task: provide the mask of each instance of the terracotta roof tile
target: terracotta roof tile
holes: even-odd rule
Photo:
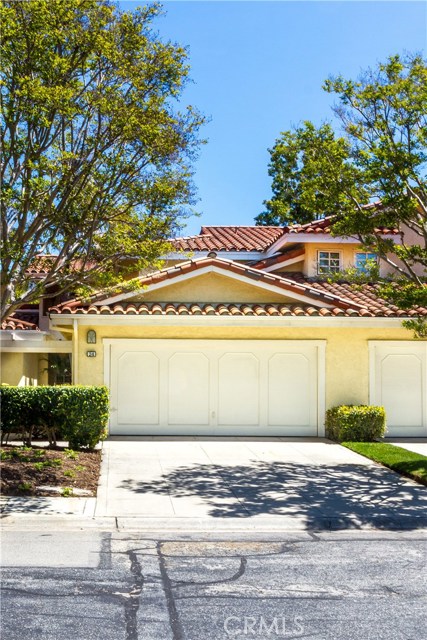
[[[172,240],[173,247],[180,251],[265,251],[280,238],[289,234],[331,234],[331,226],[334,216],[329,216],[317,219],[303,225],[297,224],[282,227],[276,226],[202,226],[200,234]],[[396,228],[378,227],[375,231],[379,233],[396,235],[400,231]]]
[[[173,314],[180,315],[196,314],[213,315],[279,315],[309,315],[336,316],[343,315],[351,317],[410,317],[418,315],[427,315],[427,309],[419,308],[408,311],[402,310],[379,297],[377,284],[354,285],[344,282],[331,282],[309,278],[300,273],[287,273],[285,277],[274,275],[235,262],[214,258],[204,258],[198,260],[186,262],[141,278],[141,287],[171,281],[179,275],[183,275],[212,266],[261,282],[273,285],[290,297],[294,294],[300,294],[312,300],[312,304],[283,305],[283,314],[277,305],[231,305],[205,304],[201,306],[196,302],[186,305],[171,302],[146,304],[128,303],[119,300],[103,305],[106,296],[94,297],[91,304],[85,304],[78,300],[66,302],[50,309],[51,314],[88,314],[92,313],[110,315],[128,314],[151,315]]]
[[[38,275],[44,275],[48,274],[57,256],[51,255],[41,255],[36,257],[26,271],[27,274],[35,276]]]
[[[335,216],[326,216],[302,225],[294,224],[296,225],[290,225],[286,232],[293,234],[299,234],[303,233],[314,234],[331,234],[331,225]],[[375,229],[376,233],[391,235],[396,235],[400,232],[397,228],[391,228],[380,226]],[[377,203],[372,204],[374,205],[369,205],[365,208],[378,208]]]
[[[337,315],[350,316],[358,313],[351,309],[346,310],[338,308],[331,309],[319,308],[301,304],[286,304],[269,303],[265,304],[253,303],[232,304],[224,303],[213,304],[209,303],[156,303],[149,302],[136,305],[109,305],[109,315],[122,315],[123,311],[127,315],[134,315],[136,310],[136,315],[159,315],[166,316],[171,315],[180,316],[191,315],[242,316],[298,316]],[[85,315],[93,313],[100,315],[104,315],[106,307],[93,306],[76,307],[68,312],[74,315]]]
[[[313,297],[318,301],[323,301],[329,304],[334,303],[343,308],[354,306],[359,307],[358,303],[352,302],[347,296],[343,297],[331,292],[316,289],[309,283],[292,280],[256,269],[233,261],[216,258],[203,258],[195,260],[184,262],[140,278],[140,288],[174,279],[180,275],[186,275],[194,271],[204,269],[208,267],[216,267],[248,278],[257,281],[276,286],[284,291]],[[73,308],[81,306],[81,301],[77,299],[65,302],[50,309],[50,313],[70,313]],[[101,293],[92,297],[92,302],[102,305],[102,301],[111,298],[107,294]]]
[[[352,303],[364,309],[359,315],[367,315],[385,317],[404,317],[422,315],[427,315],[427,308],[419,307],[409,310],[403,310],[385,300],[378,295],[380,284],[368,284],[356,285],[345,282],[331,282],[309,278],[300,273],[286,273],[287,279],[300,283],[308,284],[314,289],[323,294],[331,294],[340,298],[345,298]]]
[[[36,323],[26,321],[13,315],[8,317],[2,322],[1,327],[2,330],[23,330],[27,331],[31,330],[36,331],[41,331]]]
[[[203,226],[199,235],[177,238],[172,241],[174,246],[177,250],[188,251],[264,251],[275,242],[278,238],[282,236],[285,230],[283,227],[271,226]]]
[[[90,314],[103,315],[131,315],[150,316],[157,315],[166,316],[170,315],[179,316],[195,315],[236,316],[296,316],[347,317],[406,317],[416,315],[427,315],[427,309],[414,310],[409,312],[385,307],[379,308],[374,306],[357,309],[349,307],[345,308],[336,307],[328,308],[302,304],[254,303],[231,304],[225,303],[158,303],[149,302],[138,304],[133,303],[127,304],[113,304],[100,307],[93,305],[75,307],[71,309],[62,311],[62,313],[70,313],[74,315],[86,315]]]

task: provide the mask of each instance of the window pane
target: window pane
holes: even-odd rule
[[[373,260],[377,261],[377,254],[369,252],[357,252],[356,254],[355,265],[358,270],[363,272],[366,271],[366,263],[369,259],[369,261],[373,261]]]
[[[340,252],[332,252],[318,251],[318,274],[323,273],[340,272]]]

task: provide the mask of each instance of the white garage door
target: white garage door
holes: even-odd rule
[[[107,340],[106,345],[106,381],[110,385],[112,411],[110,429],[111,434],[286,435],[310,436],[317,435],[319,405],[322,401],[318,392],[319,354],[323,348],[323,343],[316,341],[143,340]]]
[[[391,437],[422,437],[427,436],[427,378],[426,374],[427,342],[403,342],[370,342],[371,354],[371,403],[384,406],[386,411],[387,421],[387,435]]]

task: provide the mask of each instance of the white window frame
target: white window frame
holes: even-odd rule
[[[325,275],[329,273],[339,273],[342,269],[342,252],[334,250],[317,250],[317,275]],[[329,254],[328,262],[330,268],[330,254],[337,254],[339,262],[338,268],[323,270],[320,263],[320,254]]]

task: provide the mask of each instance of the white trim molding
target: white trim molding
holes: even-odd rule
[[[59,341],[49,341],[34,344],[34,341],[28,341],[22,340],[22,341],[13,343],[13,344],[2,342],[0,346],[0,353],[21,353],[23,352],[28,353],[72,353],[73,351],[72,342],[63,340]]]
[[[130,315],[122,314],[118,315],[102,314],[62,315],[51,315],[51,323],[61,332],[61,325],[67,326],[72,325],[74,321],[83,326],[111,325],[116,326],[204,326],[208,327],[212,326],[273,327],[310,327],[328,328],[332,327],[373,328],[401,328],[403,318],[376,317],[312,316],[249,316],[185,315],[160,314],[148,315]]]

